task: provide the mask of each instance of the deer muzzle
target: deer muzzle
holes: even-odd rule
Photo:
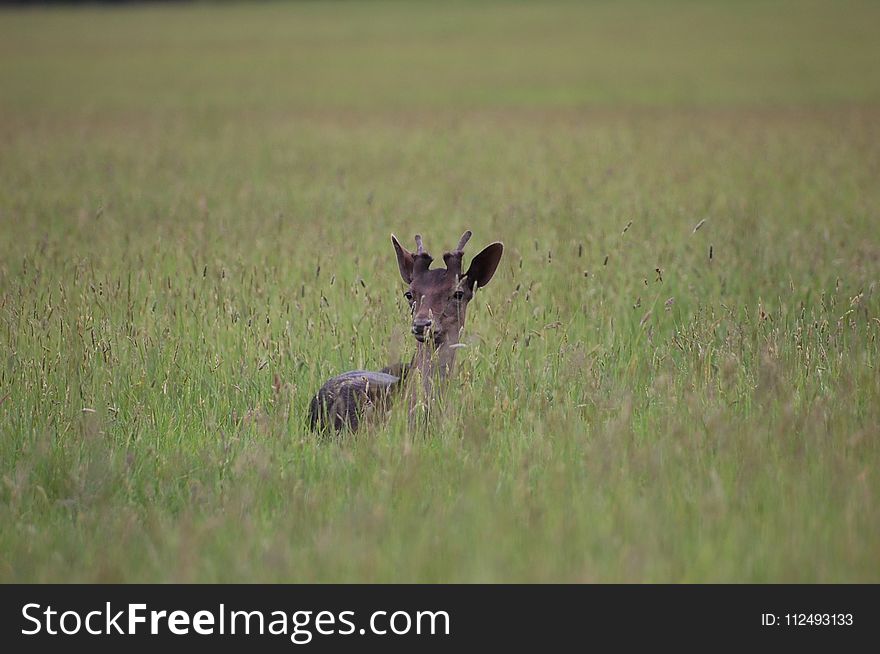
[[[425,342],[426,338],[432,333],[431,329],[433,324],[433,321],[429,319],[415,319],[412,324],[412,332],[418,341]]]

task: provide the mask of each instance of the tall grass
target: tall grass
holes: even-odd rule
[[[711,3],[466,5],[330,4],[11,11],[0,17],[0,581],[880,581],[880,295],[880,121],[874,3]],[[388,234],[421,234],[434,254],[451,247],[465,227],[474,230],[473,251],[497,238],[507,245],[498,275],[471,304],[456,378],[436,419],[425,431],[409,432],[404,407],[354,438],[324,443],[305,429],[309,396],[330,375],[353,368],[377,368],[412,354],[408,316]]]

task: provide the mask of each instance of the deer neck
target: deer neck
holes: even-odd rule
[[[456,348],[451,346],[456,344],[445,342],[438,347],[434,347],[431,343],[419,343],[410,365],[410,379],[416,379],[416,395],[419,390],[423,391],[422,398],[426,400],[430,398],[436,389],[441,390],[454,369]]]
[[[455,348],[451,347],[449,343],[444,342],[443,344],[436,348],[427,343],[419,343],[411,364],[413,369],[419,370],[424,377],[437,377],[443,380],[451,374],[455,361]]]

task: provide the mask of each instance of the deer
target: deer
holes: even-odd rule
[[[467,229],[454,249],[443,254],[444,268],[431,268],[434,258],[425,250],[421,235],[415,235],[416,252],[408,251],[392,233],[391,238],[400,275],[407,288],[403,293],[411,312],[411,332],[416,342],[416,350],[409,363],[392,364],[379,371],[354,370],[329,378],[311,399],[309,411],[310,428],[315,431],[357,431],[367,414],[380,413],[388,409],[392,399],[405,389],[409,398],[410,421],[420,410],[428,407],[438,388],[443,388],[452,373],[469,303],[477,290],[487,285],[495,274],[503,253],[503,243],[497,241],[488,245],[472,259],[466,271],[462,274],[464,249],[473,234]]]

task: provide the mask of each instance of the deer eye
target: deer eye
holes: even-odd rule
[[[414,297],[411,291],[406,291],[404,294],[405,297],[410,303],[413,302],[413,297]]]
[[[452,296],[454,300],[461,301],[464,297],[464,291],[460,290],[458,290],[454,292]]]

